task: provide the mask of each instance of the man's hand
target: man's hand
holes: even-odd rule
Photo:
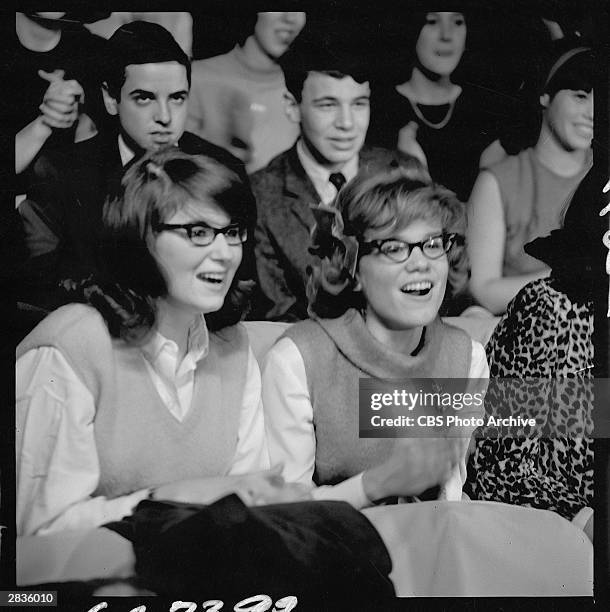
[[[44,95],[42,103],[39,108],[42,114],[43,123],[50,128],[63,129],[70,128],[78,118],[79,112],[79,103],[83,101],[84,91],[80,84],[75,80],[64,80],[65,71],[61,70],[56,70],[51,73],[39,70],[38,75],[50,83]]]
[[[397,440],[392,454],[387,461],[364,472],[363,477],[363,484],[366,496],[372,501],[376,501],[390,496],[404,496],[417,495],[434,486],[442,484],[448,480],[459,461],[463,451],[460,438],[408,438]]]

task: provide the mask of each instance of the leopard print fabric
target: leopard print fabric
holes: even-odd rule
[[[529,381],[525,392],[523,384],[495,384],[491,381],[486,403],[492,412],[505,416],[527,413],[527,407],[535,408],[539,422],[545,423],[534,432],[523,428],[511,437],[495,437],[488,435],[476,441],[476,448],[469,461],[467,482],[464,489],[471,499],[495,501],[551,510],[570,520],[585,506],[591,505],[593,496],[592,389],[593,346],[593,315],[591,303],[580,304],[572,302],[565,294],[554,288],[552,279],[541,279],[525,286],[509,305],[506,313],[497,326],[486,348],[491,377],[512,378]]]

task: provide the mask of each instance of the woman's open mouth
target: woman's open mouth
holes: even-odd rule
[[[409,295],[418,296],[424,296],[429,294],[432,288],[432,283],[429,281],[419,281],[405,284],[400,288],[401,292]]]
[[[220,273],[201,273],[197,274],[197,278],[202,281],[213,285],[217,285],[222,283],[225,279],[225,275]]]

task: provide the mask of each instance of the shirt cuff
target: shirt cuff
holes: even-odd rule
[[[351,504],[354,508],[358,509],[372,505],[365,493],[363,483],[363,472],[334,486],[322,486],[315,488],[312,492],[312,496],[314,500],[332,500],[345,501]]]

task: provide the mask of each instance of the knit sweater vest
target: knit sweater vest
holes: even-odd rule
[[[313,417],[316,439],[316,451],[314,480],[318,485],[335,484],[383,462],[390,454],[395,443],[393,439],[359,438],[358,399],[360,377],[384,378],[467,378],[470,366],[472,346],[469,336],[463,331],[436,320],[426,327],[425,341],[417,356],[404,355],[388,348],[371,335],[361,315],[353,308],[337,319],[319,319],[300,322],[287,330],[284,336],[294,341],[302,356],[306,371],[308,388],[313,409]]]
[[[209,354],[197,363],[191,409],[181,423],[175,419],[161,400],[148,373],[141,349],[110,336],[103,318],[94,308],[78,304],[71,304],[52,312],[17,346],[17,358],[29,350],[46,346],[58,348],[93,396],[95,404],[94,431],[100,466],[100,481],[94,494],[112,498],[144,488],[182,479],[225,475],[230,470],[236,449],[239,422],[248,362],[248,334],[240,324],[209,335]]]

